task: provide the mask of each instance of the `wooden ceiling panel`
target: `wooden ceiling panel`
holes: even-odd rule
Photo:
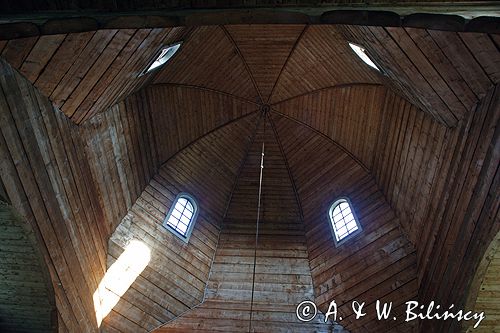
[[[361,162],[367,169],[371,170],[374,158],[377,154],[375,147],[378,139],[387,89],[380,85],[354,85],[340,86],[326,89],[294,98],[272,105],[273,110],[313,128],[341,145]]]
[[[152,129],[155,134],[159,160],[164,162],[191,142],[213,130],[232,121],[258,110],[258,106],[252,103],[210,90],[174,85],[153,85],[144,92],[134,98],[129,99],[129,103],[138,103],[138,109],[148,108],[153,120]]]
[[[380,77],[378,73],[361,62],[350,48],[346,40],[334,26],[328,25],[314,25],[307,28],[290,57],[277,83],[271,102],[275,103],[285,99],[312,91],[345,83],[380,83]]]
[[[269,99],[275,84],[294,46],[297,42],[306,26],[300,25],[231,25],[225,27],[228,31],[235,42],[246,62],[260,92],[263,102],[266,103]]]
[[[240,54],[235,46],[225,32],[220,26],[203,26],[195,29],[182,46],[178,53],[160,73],[156,77],[153,83],[173,83],[203,87],[228,93],[256,102],[259,102],[258,93],[250,78],[248,71]]]
[[[189,29],[183,28],[170,28],[166,29],[140,29],[102,30],[62,35],[54,35],[10,40],[4,46],[0,55],[16,68],[73,121],[79,123],[108,108],[147,82],[151,75],[139,75],[153,59],[161,47],[182,38]]]
[[[499,82],[500,54],[498,47],[491,35],[476,33],[460,33],[410,28],[343,26],[341,29],[346,38],[361,45],[366,48],[370,56],[386,75],[388,84],[418,107],[432,115],[437,120],[448,127],[454,127],[473,107],[486,93],[490,87]]]

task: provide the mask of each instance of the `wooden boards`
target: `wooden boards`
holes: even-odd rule
[[[160,328],[154,332],[222,332],[249,331],[250,327],[252,332],[275,332],[306,331],[329,332],[332,328],[331,324],[322,322],[322,315],[308,323],[302,323],[295,317],[295,306],[305,299],[314,300],[312,281],[308,263],[306,240],[299,207],[284,158],[270,122],[266,119],[261,121],[253,142],[249,149],[233,191],[226,216],[223,222],[217,249],[211,269],[204,302],[199,306]],[[265,142],[265,151],[262,188],[261,213],[258,241],[256,246],[255,238],[262,142]],[[253,273],[255,259],[255,280]]]
[[[121,104],[81,127],[77,127],[62,113],[58,110],[27,81],[6,63],[1,61],[0,98],[1,131],[0,144],[2,188],[10,202],[26,221],[31,224],[40,242],[55,290],[59,321],[59,326],[62,330],[91,332],[97,328],[92,296],[106,269],[107,241],[111,233],[138,197],[157,169],[153,140],[148,138],[145,130],[148,120],[138,110]]]
[[[4,59],[17,69],[60,109],[76,123],[80,123],[98,113],[104,111],[139,88],[151,78],[151,74],[140,76],[141,72],[152,62],[162,46],[183,39],[189,28],[166,28],[164,29],[114,29],[44,36],[9,40],[4,46],[0,54]]]
[[[344,26],[340,29],[348,40],[359,44],[365,48],[370,56],[388,78],[386,82],[416,106],[431,115],[439,122],[449,127],[457,126],[459,120],[463,119],[475,104],[484,97],[490,87],[499,82],[500,54],[494,35],[474,33],[460,33],[410,28]]]
[[[38,248],[38,244],[29,224],[23,221],[10,205],[0,201],[0,329],[4,332],[33,332],[37,333],[48,332],[57,332],[57,319],[54,293],[47,268],[43,257]]]
[[[500,226],[498,215],[498,165],[499,161],[498,120],[499,115],[498,98],[498,87],[495,86],[455,129],[448,129],[438,123],[431,117],[391,93],[387,101],[381,136],[377,144],[379,156],[375,161],[373,173],[388,200],[394,208],[405,230],[417,249],[421,298],[424,302],[434,300],[444,306],[463,304],[465,295],[461,290],[467,290],[483,252]],[[446,326],[434,326],[434,329],[444,330]],[[436,321],[433,325],[448,325]]]
[[[247,70],[244,60],[233,42],[226,34],[225,30],[219,26],[202,26],[195,29],[182,47],[177,56],[170,61],[169,65],[162,69],[155,79],[153,83],[172,83],[202,87],[227,93],[247,99],[254,102],[259,102],[258,93]]]
[[[385,87],[375,84],[349,84],[331,87],[273,104],[272,109],[279,113],[314,129],[321,135],[326,136],[338,144],[360,161],[367,170],[371,170],[377,154],[376,145],[380,130],[382,119],[384,102],[388,91]]]
[[[258,110],[259,106],[244,99],[236,98],[227,94],[195,86],[189,86],[173,84],[154,84],[126,101],[126,106],[148,113],[152,121],[147,131],[148,135],[152,135],[154,140],[151,144],[155,146],[158,154],[157,158],[161,164],[193,142],[207,134],[227,124]]]
[[[225,212],[238,169],[245,154],[256,122],[256,115],[250,115],[205,136],[180,152],[160,168],[110,238],[108,250],[108,267],[116,260],[131,239],[136,239],[145,243],[151,249],[151,259],[147,267],[122,297],[112,312],[104,321],[103,331],[146,332],[178,316],[202,302],[213,256],[217,246],[221,222]],[[188,192],[196,199],[199,207],[199,214],[188,244],[185,243],[164,227],[162,223],[178,192]]]
[[[401,330],[410,331],[416,329],[415,322],[405,323],[402,314],[405,302],[416,298],[418,290],[415,249],[399,228],[398,220],[371,176],[353,159],[346,154],[329,139],[319,136],[312,130],[293,121],[278,115],[272,115],[273,119],[288,162],[302,208],[308,248],[309,262],[315,290],[316,301],[324,312],[333,299],[339,304],[339,312],[344,319],[340,322],[346,329],[355,332],[385,332]],[[349,197],[363,229],[360,233],[340,246],[335,248],[328,215],[329,206],[340,196]],[[393,302],[394,312],[398,320],[378,321],[374,312],[361,319],[355,320],[351,308],[351,301],[366,302],[367,306],[373,308],[377,299]]]
[[[30,84],[3,61],[1,61],[0,92],[0,111],[1,123],[0,148],[1,178],[13,206],[31,226],[39,240],[41,250],[48,268],[54,288],[59,316],[60,327],[65,327],[70,331],[94,331],[96,327],[92,295],[106,268],[105,264],[106,231],[99,206],[95,205],[97,197],[91,178],[86,177],[89,173],[89,166],[84,157],[82,142],[75,126]]]

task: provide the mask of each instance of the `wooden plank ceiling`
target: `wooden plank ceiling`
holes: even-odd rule
[[[41,227],[48,246],[58,241],[55,254],[46,254],[54,281],[61,280],[65,287],[56,288],[61,320],[70,330],[95,330],[90,292],[94,290],[105,269],[105,240],[115,230],[108,249],[108,267],[122,252],[128,236],[144,239],[153,250],[153,261],[103,324],[109,332],[148,331],[206,300],[198,310],[207,321],[223,330],[228,326],[218,320],[229,302],[239,304],[231,309],[229,323],[247,308],[248,280],[241,286],[238,277],[246,279],[255,208],[258,150],[254,144],[246,151],[251,131],[257,126],[257,110],[269,107],[270,111],[254,137],[269,142],[269,184],[266,183],[265,206],[271,222],[264,238],[275,253],[268,259],[264,250],[258,269],[270,266],[310,269],[295,286],[306,293],[313,292],[323,311],[332,297],[341,301],[342,324],[354,332],[410,331],[416,323],[384,322],[369,316],[356,321],[345,311],[351,300],[362,299],[372,305],[379,298],[395,302],[395,312],[402,313],[405,300],[438,298],[444,302],[460,302],[469,278],[460,276],[460,266],[474,270],[475,261],[466,254],[471,250],[479,259],[490,233],[498,229],[498,86],[500,74],[499,35],[476,33],[437,32],[424,29],[312,25],[205,26],[188,29],[104,30],[1,41],[0,54],[52,101],[56,108],[9,69],[3,73],[2,137],[0,136],[3,167],[16,177],[1,176],[8,194],[28,219]],[[178,241],[159,227],[176,193],[184,189],[206,200],[206,215],[195,229],[193,241],[180,254],[173,245]],[[333,246],[325,212],[335,196],[350,195],[365,231],[338,249]],[[162,45],[183,40],[180,52],[161,70],[149,76],[138,77]],[[381,73],[367,66],[350,51],[347,41],[360,43],[380,67]],[[289,253],[265,237],[288,238],[300,251]],[[276,290],[265,272],[260,283],[262,300]],[[173,321],[162,329],[166,332],[187,330],[188,321]],[[85,198],[84,207],[95,209],[95,216],[85,216],[76,196]],[[290,316],[290,307],[269,322],[281,322]],[[18,96],[29,110],[17,112],[14,96]],[[262,318],[274,318],[267,307],[260,307]],[[15,193],[37,193],[33,202]],[[174,300],[174,306],[160,302],[157,295]],[[62,233],[50,236],[52,225],[58,225]],[[94,227],[87,230],[75,221],[81,220]],[[69,177],[63,166],[69,158],[71,168]],[[36,132],[25,127],[28,122],[36,125]],[[168,261],[174,273],[161,266]],[[38,187],[52,189],[49,196]],[[93,273],[87,277],[81,271],[88,269]],[[56,109],[81,126],[73,124]],[[87,182],[75,176],[82,173]],[[236,280],[225,280],[225,273]],[[277,258],[288,265],[276,264]]]
[[[185,28],[166,28],[164,29],[115,29],[24,38],[0,42],[0,55],[30,81],[62,111],[71,119],[78,124],[99,112],[104,111],[140,87],[150,79],[150,75],[140,75],[163,46],[184,38],[189,29]]]

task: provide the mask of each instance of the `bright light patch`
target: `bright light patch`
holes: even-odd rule
[[[128,290],[131,285],[149,263],[151,254],[149,247],[142,242],[137,240],[132,240],[115,263],[113,263],[106,273],[94,294],[93,297],[97,323],[99,328],[104,319],[118,302],[123,294]]]
[[[379,71],[381,71],[369,57],[366,53],[366,50],[362,47],[356,44],[349,42],[349,45],[352,49],[363,61],[364,62],[371,67]]]
[[[144,74],[149,72],[163,65],[177,52],[181,45],[181,43],[176,43],[176,44],[163,48],[157,58],[144,73]]]

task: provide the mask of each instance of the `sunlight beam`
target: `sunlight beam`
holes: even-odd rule
[[[126,247],[124,252],[120,256],[117,261],[110,266],[93,295],[94,304],[96,315],[97,324],[99,328],[104,319],[119,301],[121,297],[130,287],[136,279],[146,267],[150,261],[151,255],[149,247],[142,242],[137,240],[132,240]]]

